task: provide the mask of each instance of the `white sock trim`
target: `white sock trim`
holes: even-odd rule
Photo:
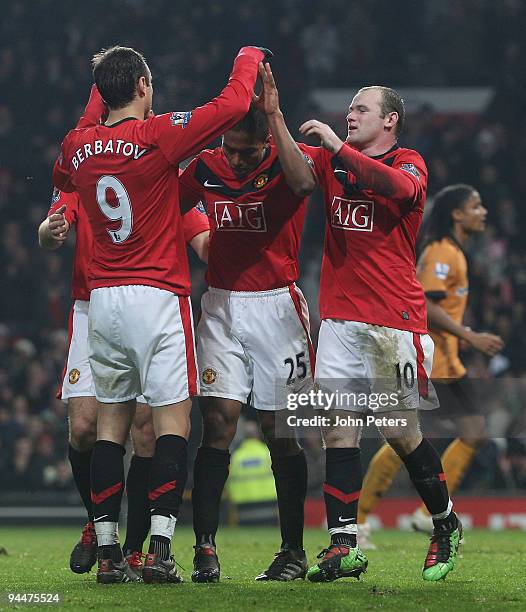
[[[358,533],[358,528],[357,524],[346,524],[348,525],[343,525],[340,527],[330,528],[328,533],[332,536],[338,533],[350,534],[357,535]]]
[[[443,512],[438,514],[432,515],[432,519],[436,520],[440,520],[444,519],[448,517],[452,510],[453,505],[451,499],[449,499],[447,509]]]
[[[155,514],[151,516],[151,536],[162,536],[172,540],[175,527],[177,521],[176,517],[171,515],[168,517],[161,515]]]
[[[119,542],[118,535],[118,522],[95,522],[95,529],[97,537],[97,546],[108,546],[120,543]]]

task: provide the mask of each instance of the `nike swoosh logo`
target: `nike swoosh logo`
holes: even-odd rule
[[[102,519],[109,516],[110,515],[102,515],[102,516],[94,518],[93,521],[94,522],[100,521]]]
[[[356,520],[354,517],[345,518],[340,516],[339,518],[339,522],[346,522]]]
[[[347,171],[345,170],[340,169],[336,169],[335,168],[334,173],[340,172],[338,173],[343,173],[347,174]]]
[[[221,184],[212,184],[207,181],[209,180],[205,180],[204,187],[215,187],[217,188],[225,186]]]

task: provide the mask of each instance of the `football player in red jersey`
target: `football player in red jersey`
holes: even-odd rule
[[[311,152],[325,197],[327,222],[325,245],[320,284],[320,314],[322,319],[317,356],[316,379],[321,388],[330,392],[347,394],[346,410],[359,412],[372,408],[382,434],[402,459],[416,488],[433,519],[434,530],[422,577],[432,581],[444,578],[454,565],[462,527],[452,508],[439,455],[420,432],[417,414],[421,399],[429,395],[429,381],[434,345],[427,332],[425,296],[416,276],[415,244],[423,213],[428,173],[424,162],[418,152],[398,147],[397,137],[404,120],[404,104],[398,93],[388,87],[372,86],[361,89],[352,100],[347,116],[348,132],[344,143],[329,126],[313,119],[300,126],[301,134],[319,137],[322,146]],[[358,576],[367,568],[367,559],[357,545],[357,509],[362,480],[359,443],[362,429],[349,418],[349,426],[340,424],[343,412],[332,412],[332,425],[323,430],[326,449],[326,479],[324,493],[331,542],[318,563],[309,569],[308,577],[312,582],[328,581],[347,576]],[[363,395],[369,400],[365,408],[359,397]]]
[[[124,446],[133,418],[136,397],[142,394],[152,407],[156,446],[150,474],[151,538],[143,573],[145,583],[182,581],[171,553],[171,542],[187,476],[187,442],[190,426],[191,396],[198,392],[190,301],[190,281],[178,203],[177,164],[233,125],[246,113],[251,101],[259,63],[265,59],[265,52],[255,47],[245,47],[238,53],[228,84],[217,98],[197,109],[149,117],[153,97],[152,76],[143,56],[129,47],[111,47],[93,57],[95,88],[92,105],[105,101],[110,113],[102,125],[89,107],[81,125],[66,135],[52,175],[56,187],[66,192],[77,191],[86,210],[94,238],[93,257],[90,266],[89,355],[97,399],[104,404],[98,415],[97,436],[91,463],[92,499],[99,560],[98,582],[126,581],[126,565],[118,540],[118,518],[124,486],[123,463]]]
[[[215,538],[218,526],[220,498],[227,478],[230,459],[229,447],[235,434],[242,403],[248,403],[257,409],[258,418],[271,455],[278,498],[282,544],[270,567],[255,579],[287,581],[306,577],[307,562],[303,546],[304,501],[307,483],[307,470],[304,452],[295,437],[277,437],[275,429],[276,412],[286,407],[286,394],[311,389],[314,366],[307,305],[295,282],[299,276],[298,251],[306,208],[306,198],[317,185],[310,160],[293,140],[284,123],[270,66],[260,68],[264,90],[244,119],[224,133],[221,147],[201,152],[181,175],[181,200],[192,205],[201,200],[210,220],[211,233],[207,278],[209,288],[202,298],[202,312],[197,329],[197,348],[200,383],[200,404],[203,420],[203,437],[194,468],[193,510],[196,539],[193,580],[197,582],[218,582],[220,574]]]
[[[97,545],[90,494],[90,463],[97,432],[97,403],[88,357],[88,318],[89,294],[88,269],[92,251],[92,235],[88,219],[76,193],[66,193],[55,190],[48,216],[41,224],[38,231],[40,247],[54,251],[64,243],[72,226],[76,226],[76,238],[71,293],[73,301],[69,323],[69,352],[59,396],[67,403],[69,422],[69,458],[75,483],[87,512],[88,520],[80,539],[73,549],[70,558],[70,569],[76,573],[88,573],[96,562]],[[133,451],[126,483],[128,506],[126,539],[123,545],[124,554],[133,573],[127,572],[131,579],[142,574],[142,546],[150,527],[150,519],[147,494],[148,480],[155,444],[151,410],[140,397],[131,430]],[[209,229],[208,218],[195,208],[182,216],[185,239],[204,262],[207,258]]]

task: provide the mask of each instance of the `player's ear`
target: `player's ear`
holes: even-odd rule
[[[149,87],[147,80],[145,76],[140,76],[137,82],[137,92],[140,98],[141,97],[145,97],[147,88]]]
[[[399,118],[399,114],[395,111],[393,111],[388,113],[384,116],[385,126],[386,127],[390,129],[394,128],[398,122]]]
[[[452,211],[452,217],[455,222],[459,222],[463,219],[464,213],[462,209],[458,208],[454,208]]]

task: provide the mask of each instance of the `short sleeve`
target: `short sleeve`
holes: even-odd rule
[[[454,274],[453,263],[450,253],[442,247],[441,242],[434,242],[426,247],[419,260],[417,271],[417,276],[427,297],[438,300],[445,298],[447,294],[448,279]]]

